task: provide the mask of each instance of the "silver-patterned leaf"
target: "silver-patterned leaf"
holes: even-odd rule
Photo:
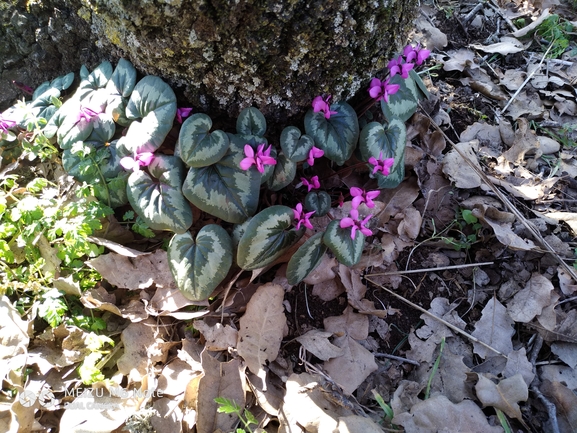
[[[277,158],[277,163],[274,167],[274,171],[270,178],[268,179],[267,184],[268,188],[272,191],[278,191],[290,184],[294,180],[296,173],[297,164],[289,159],[282,152]]]
[[[184,175],[184,169],[181,161],[178,157],[157,154],[148,167],[150,174],[142,170],[135,171],[129,176],[127,190],[128,198],[130,203],[140,217],[147,223],[150,228],[158,230],[168,230],[183,234],[192,224],[193,220],[191,208],[182,193],[181,188]]]
[[[305,130],[307,134],[313,138],[316,146],[324,151],[324,156],[341,165],[350,158],[357,144],[359,136],[359,125],[357,115],[353,108],[348,104],[344,102],[341,102],[330,105],[330,109],[337,112],[326,119],[322,112],[315,113],[310,109],[305,116]]]
[[[247,226],[240,240],[237,253],[237,263],[242,269],[251,270],[263,267],[273,262],[284,253],[301,238],[305,231],[304,227],[297,231],[292,227],[294,216],[293,210],[289,207],[276,205],[265,209],[253,217]]]
[[[188,298],[195,301],[206,300],[214,290],[225,278],[230,268],[233,259],[231,238],[221,226],[210,224],[202,228],[194,240],[189,232],[175,235],[170,242],[168,249],[169,266],[179,289]]]
[[[207,114],[197,113],[185,120],[181,128],[177,145],[175,155],[180,157],[188,167],[205,167],[216,163],[225,155],[230,143],[228,135],[219,129],[210,133],[212,126],[212,120]]]
[[[397,92],[389,96],[389,102],[381,101],[381,108],[386,118],[390,121],[396,118],[400,119],[404,122],[408,120],[414,113],[418,105],[418,99],[419,93],[416,84],[410,76],[408,78],[404,79],[398,74],[390,79],[390,84],[397,84],[400,86]]]
[[[249,136],[254,136],[263,137],[266,131],[266,120],[262,113],[256,107],[248,107],[241,111],[237,120],[236,127],[238,135]]]
[[[230,145],[225,156],[216,163],[210,166],[197,168],[191,167],[182,187],[184,196],[199,209],[225,221],[233,223],[241,223],[254,214],[257,208],[260,188],[261,175],[256,169],[242,170],[239,163],[245,156],[243,150],[243,140],[229,133]]]
[[[82,73],[81,76],[82,80],[74,96],[80,100],[84,99],[99,89],[104,88],[111,77],[113,72],[113,68],[110,62],[104,61],[85,78],[82,78]]]
[[[176,103],[176,97],[171,87],[158,77],[154,76],[146,76],[137,84],[132,92],[125,111],[127,120],[133,120],[126,135],[119,140],[119,152],[122,156],[126,156],[155,151],[161,146],[172,127],[177,108]]]
[[[314,217],[320,217],[326,215],[330,211],[331,207],[331,199],[329,194],[325,191],[310,191],[306,196],[304,202],[304,206],[306,210],[311,211],[315,211]]]
[[[306,160],[309,152],[312,148],[314,144],[314,140],[306,134],[301,136],[301,132],[300,129],[294,126],[289,126],[284,128],[280,137],[280,142],[281,148],[287,158],[294,162],[298,162]]]
[[[356,231],[354,240],[351,237],[351,228],[340,228],[340,220],[333,220],[328,225],[323,237],[323,241],[333,253],[339,262],[350,267],[358,263],[360,260],[363,249],[365,237],[360,231]]]
[[[299,248],[291,258],[288,264],[286,272],[288,283],[294,286],[304,279],[320,264],[327,249],[327,246],[322,242],[323,232],[319,232],[311,237],[302,245]]]

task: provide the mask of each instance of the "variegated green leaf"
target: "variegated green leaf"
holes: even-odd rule
[[[286,274],[289,285],[295,285],[304,279],[320,264],[327,249],[327,246],[322,242],[323,232],[319,232],[311,237],[297,250],[288,263]]]
[[[188,298],[195,301],[206,300],[214,290],[226,277],[232,263],[233,256],[231,239],[227,232],[219,225],[212,224],[202,227],[194,240],[189,232],[175,235],[170,242],[168,249],[169,266],[179,289]]]
[[[320,217],[326,215],[330,211],[331,207],[331,197],[327,192],[323,191],[310,191],[306,196],[304,202],[305,209],[309,211],[315,211],[314,217]]]
[[[127,119],[134,120],[131,124],[126,135],[119,140],[119,153],[124,156],[132,155],[147,152],[153,152],[161,146],[172,127],[177,108],[176,103],[176,97],[170,86],[156,76],[146,76],[135,86],[125,110]]]
[[[74,80],[74,74],[75,73],[71,72],[63,76],[59,76],[51,81],[44,82],[37,87],[35,89],[32,96],[32,100],[36,99],[45,92],[50,89],[55,89],[60,91],[68,89]]]
[[[115,125],[111,116],[103,112],[89,120],[82,119],[76,123],[76,113],[71,113],[64,121],[58,130],[57,136],[60,147],[64,150],[71,148],[73,144],[79,141],[89,141],[102,144],[106,143],[111,139],[115,132]],[[80,112],[80,107],[78,104],[77,108]]]
[[[365,237],[359,230],[355,234],[355,238],[351,239],[351,228],[340,228],[340,220],[333,220],[328,225],[323,237],[323,243],[328,246],[339,262],[349,267],[353,266],[359,262],[362,254]]]
[[[37,118],[43,118],[48,121],[54,115],[57,110],[57,108],[53,105],[52,98],[59,98],[61,93],[59,89],[51,87],[41,94],[28,105],[28,110]],[[21,126],[25,126],[22,123],[21,121]]]
[[[287,158],[282,152],[277,158],[277,163],[274,167],[274,171],[272,175],[267,182],[268,188],[272,191],[278,191],[290,184],[293,181],[296,174],[296,163]]]
[[[261,175],[256,169],[242,170],[239,162],[245,157],[243,149],[244,143],[242,139],[228,133],[230,144],[227,154],[216,163],[207,167],[196,168],[191,167],[183,185],[184,196],[199,209],[231,223],[241,223],[254,214],[258,205]]]
[[[416,85],[411,77],[404,79],[398,74],[390,79],[390,84],[397,84],[400,86],[397,92],[389,96],[389,102],[381,101],[381,108],[387,120],[390,121],[395,118],[399,118],[404,122],[408,120],[414,113],[418,105],[418,94]]]
[[[290,126],[283,129],[280,138],[280,142],[281,148],[287,158],[294,162],[306,161],[309,151],[313,148],[314,140],[306,134],[301,136],[301,131],[296,126]]]
[[[387,177],[378,172],[377,177],[379,184],[379,188],[394,188],[404,179],[404,156],[406,144],[406,128],[404,122],[397,118],[393,118],[386,127],[378,122],[372,122],[366,125],[361,132],[359,143],[359,150],[361,155],[361,159],[365,161],[372,157],[378,158],[382,153],[382,158],[394,158],[394,163]]]
[[[422,80],[417,72],[413,69],[411,69],[410,73],[409,73],[416,86],[417,92],[417,98],[420,100],[424,99],[428,99],[430,96],[430,94],[425,84]]]
[[[106,89],[109,94],[107,98],[106,112],[111,115],[115,121],[124,126],[128,126],[130,122],[126,117],[125,112],[129,97],[135,87],[137,75],[135,68],[129,61],[121,58],[118,63],[111,77],[106,86]]]
[[[169,230],[179,233],[183,233],[191,226],[193,221],[191,208],[184,198],[181,189],[184,173],[184,168],[180,159],[174,156],[156,155],[148,168],[150,175],[142,170],[135,171],[129,177],[127,191],[129,202],[138,214],[152,229],[161,230]]]
[[[212,121],[209,116],[205,114],[197,113],[185,120],[181,128],[175,154],[181,158],[188,167],[205,167],[213,164],[219,161],[226,153],[229,147],[230,141],[226,133],[220,130],[209,132],[212,127]]]
[[[330,105],[331,111],[338,111],[330,116],[327,120],[322,112],[315,113],[310,109],[305,116],[305,130],[307,134],[313,138],[316,146],[324,151],[324,156],[341,165],[350,158],[357,144],[359,133],[359,127],[357,115],[353,108],[348,104],[344,102],[341,102]]]
[[[292,209],[286,206],[280,206],[276,205],[265,209],[253,217],[247,226],[240,240],[237,252],[237,263],[243,269],[248,270],[252,270],[263,267],[271,263],[283,254],[302,237],[305,231],[304,227],[297,231],[293,226],[294,213]]]
[[[263,137],[266,131],[266,120],[262,113],[257,108],[249,107],[241,111],[237,120],[236,127],[238,135],[249,136],[254,136]]]
[[[82,80],[74,96],[81,100],[89,96],[95,91],[99,89],[104,88],[111,77],[113,72],[113,68],[110,62],[104,61],[85,78],[81,76]]]

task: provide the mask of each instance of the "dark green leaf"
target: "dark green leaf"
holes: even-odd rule
[[[181,158],[188,167],[205,167],[213,164],[219,161],[227,152],[230,142],[227,134],[220,130],[209,132],[212,127],[212,121],[209,116],[205,114],[198,113],[194,114],[184,121],[180,132],[175,154]]]
[[[220,226],[213,224],[202,227],[195,239],[187,232],[175,235],[168,246],[168,255],[169,265],[178,287],[187,298],[197,301],[206,300],[213,291],[226,277],[232,263],[233,256],[232,251],[232,244],[229,234]]]
[[[173,156],[156,155],[152,162],[148,167],[150,174],[142,170],[133,172],[129,177],[127,191],[129,202],[138,214],[153,230],[170,230],[176,233],[184,233],[192,224],[192,212],[189,205],[184,198],[181,189],[184,172],[181,159]]]
[[[252,270],[263,267],[271,263],[283,254],[302,237],[305,231],[304,227],[297,231],[293,227],[294,214],[292,209],[286,206],[280,206],[276,205],[265,209],[253,217],[246,227],[245,231],[240,240],[237,253],[237,263],[243,269],[248,270]]]
[[[322,242],[323,232],[319,232],[311,237],[297,250],[288,263],[286,274],[289,285],[295,285],[307,277],[320,263],[328,247]]]
[[[306,210],[311,211],[315,211],[314,217],[320,217],[326,215],[330,211],[331,207],[331,199],[328,193],[324,191],[310,191],[306,196],[304,202],[304,206]]]
[[[347,266],[351,267],[358,263],[360,260],[363,249],[365,237],[360,231],[356,231],[354,240],[351,237],[351,228],[340,228],[340,220],[333,220],[328,225],[323,237],[323,241],[333,253],[339,262]]]
[[[238,134],[246,136],[256,136],[263,137],[266,131],[266,120],[260,111],[256,108],[252,107],[248,107],[241,111],[237,120],[236,127]]]
[[[390,84],[397,84],[400,86],[397,92],[389,96],[389,102],[381,101],[381,108],[387,120],[391,121],[396,118],[400,119],[404,122],[408,120],[414,113],[418,105],[417,103],[419,94],[414,81],[410,76],[406,79],[404,79],[398,74],[390,79]]]
[[[310,109],[305,116],[305,132],[314,139],[315,146],[321,149],[325,152],[324,156],[341,165],[350,158],[357,144],[359,133],[359,127],[357,115],[353,108],[348,104],[344,102],[341,102],[330,105],[331,111],[337,111],[337,113],[330,116],[327,120],[322,112],[315,113]]]
[[[306,160],[309,152],[312,148],[314,143],[313,139],[307,135],[302,135],[298,127],[290,126],[283,129],[280,138],[280,143],[282,150],[288,159],[294,162],[298,162]]]
[[[282,152],[277,158],[277,163],[274,167],[274,171],[272,175],[267,182],[268,188],[273,191],[278,191],[290,184],[293,181],[296,174],[296,163],[287,158]]]

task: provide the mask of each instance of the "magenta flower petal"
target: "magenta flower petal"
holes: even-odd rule
[[[192,110],[192,108],[188,108],[182,107],[177,109],[176,116],[177,120],[179,123],[183,123],[183,119],[189,116]]]
[[[377,197],[380,193],[380,190],[375,190],[373,191],[369,191],[366,193],[366,197],[369,199],[373,199]]]
[[[246,170],[248,170],[252,165],[256,163],[255,159],[253,158],[248,157],[241,160],[240,164],[239,164],[241,169]]]
[[[358,208],[358,207],[364,200],[365,199],[361,196],[356,196],[358,197],[354,197],[352,201],[352,207],[354,208]]]
[[[154,158],[154,154],[150,152],[147,152],[137,155],[136,159],[138,162],[140,166],[147,166],[151,163]]]
[[[361,188],[355,187],[351,187],[350,189],[350,193],[352,197],[360,196],[363,194],[363,190]]]
[[[250,158],[254,158],[255,155],[254,150],[249,144],[245,144],[244,148],[244,152],[246,156]]]
[[[319,112],[324,110],[327,104],[326,103],[320,95],[313,99],[312,106],[314,112]]]
[[[347,228],[355,225],[355,223],[352,218],[347,217],[340,220],[340,227],[343,228]]]

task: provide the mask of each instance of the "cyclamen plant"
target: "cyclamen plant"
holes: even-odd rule
[[[286,127],[280,135],[280,150],[266,139],[266,120],[258,109],[249,106],[239,114],[235,133],[213,130],[211,117],[201,113],[192,114],[192,108],[177,108],[174,91],[158,77],[148,76],[136,83],[136,71],[128,61],[121,59],[115,69],[106,61],[90,73],[85,67],[80,71],[81,83],[75,93],[64,104],[59,103],[60,91],[70,86],[74,76],[61,77],[43,85],[33,93],[33,100],[0,116],[0,147],[32,120],[43,125],[43,135],[61,146],[63,167],[78,179],[93,185],[97,197],[112,208],[128,204],[152,230],[167,230],[175,233],[168,246],[169,265],[178,286],[187,297],[196,300],[205,300],[226,277],[233,263],[246,271],[268,266],[282,256],[306,234],[306,239],[288,262],[287,277],[290,284],[298,284],[319,264],[328,249],[344,265],[353,266],[360,261],[366,236],[373,236],[371,214],[360,215],[374,208],[380,189],[396,187],[404,178],[405,121],[415,112],[419,98],[427,97],[427,90],[413,67],[423,63],[430,52],[418,46],[407,46],[402,54],[389,62],[389,77],[371,79],[368,92],[374,103],[380,102],[386,122],[368,122],[361,130],[357,113],[346,101],[331,103],[331,97],[315,96],[304,120],[304,133],[295,126]],[[332,215],[332,197],[322,189],[323,181],[313,171],[318,158],[326,158],[336,165],[347,164],[354,154],[365,165],[367,174],[376,180],[379,190],[367,191],[353,186],[347,195],[352,204],[347,217],[337,219]],[[308,188],[304,200],[296,198],[292,206],[276,205],[258,211],[261,186],[271,191],[280,191],[295,180],[299,171],[300,186]],[[174,155],[162,154],[159,150],[173,126],[179,133]],[[224,226],[193,219],[192,206],[209,215],[206,219],[230,224]],[[326,215],[332,220],[324,228],[316,227],[316,218]]]

